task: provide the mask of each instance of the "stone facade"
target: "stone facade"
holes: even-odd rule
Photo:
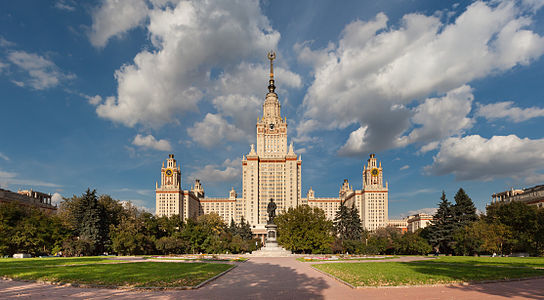
[[[52,205],[51,198],[52,198],[51,194],[43,193],[32,190],[20,190],[16,193],[5,189],[0,189],[0,203],[16,203],[20,205],[39,208],[41,210],[45,212],[52,213],[56,213],[57,209],[57,205]]]
[[[494,193],[492,196],[492,203],[496,203],[518,201],[523,202],[529,205],[533,205],[539,208],[544,208],[544,185],[538,185],[536,186],[524,189],[513,189],[498,193]]]
[[[263,114],[256,122],[256,146],[252,144],[248,153],[242,157],[242,193],[239,197],[234,189],[230,190],[228,198],[206,198],[200,181],[196,180],[195,185],[188,191],[182,191],[180,169],[172,153],[161,170],[161,185],[156,184],[156,212],[157,216],[179,214],[186,218],[212,212],[219,214],[227,222],[234,220],[239,223],[242,217],[251,224],[253,232],[257,235],[266,235],[267,205],[272,198],[277,206],[277,213],[280,214],[290,208],[305,204],[323,209],[328,219],[333,220],[337,210],[342,202],[349,206],[355,205],[359,211],[363,227],[368,230],[374,230],[388,225],[388,185],[384,182],[382,165],[372,153],[363,169],[362,190],[354,190],[346,178],[341,186],[338,197],[316,198],[314,190],[310,187],[306,198],[302,198],[301,176],[302,160],[294,151],[292,143],[288,145],[287,132],[287,120],[281,116],[281,107],[276,90],[273,69],[273,60],[276,54],[270,53],[270,75],[268,89],[263,106]]]

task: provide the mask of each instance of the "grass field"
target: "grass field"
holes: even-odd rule
[[[531,277],[544,276],[544,269],[535,269],[541,267],[544,259],[511,258],[498,260],[494,262],[489,260],[494,258],[462,257],[445,257],[441,259],[418,262],[376,262],[340,264],[336,263],[313,265],[313,267],[323,271],[343,280],[355,286],[386,286],[409,285],[439,284],[461,282],[473,282],[489,280],[504,280]]]
[[[446,256],[444,257],[440,257],[437,259],[431,259],[425,262],[440,263],[455,263],[471,265],[481,265],[498,266],[521,267],[544,268],[544,257],[481,257],[459,256]]]
[[[388,256],[384,257],[364,257],[356,258],[358,257],[352,258],[348,258],[328,259],[313,259],[310,257],[306,258],[306,257],[297,258],[298,261],[305,262],[319,262],[328,261],[332,262],[337,261],[356,261],[377,260],[385,260],[389,259],[398,258],[398,256]]]
[[[105,263],[116,263],[120,260],[105,259],[104,257],[71,257],[67,258],[61,257],[56,257],[54,258],[27,258],[23,259],[5,258],[0,258],[0,269],[8,268],[31,267],[43,267],[47,266],[70,265],[90,264]]]
[[[64,266],[55,259],[45,258],[52,261],[26,260],[19,260],[14,262],[6,260],[0,260],[0,276],[24,280],[39,280],[57,282],[132,287],[181,287],[194,286],[233,267],[234,265],[214,263],[141,262],[117,264],[96,264],[99,262],[88,258],[74,258],[71,266]]]
[[[219,258],[205,258],[201,259],[197,258],[174,257],[173,257],[145,257],[145,259],[162,260],[166,260],[166,261],[170,260],[189,261],[200,261],[227,262],[243,262],[248,260],[248,258],[238,257],[240,258],[223,258],[225,259]]]

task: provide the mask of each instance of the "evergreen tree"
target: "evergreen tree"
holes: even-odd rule
[[[361,223],[358,210],[355,205],[352,205],[352,206],[349,211],[350,215],[349,222],[349,231],[347,236],[349,240],[357,240],[357,241],[361,240],[362,236],[363,229]]]
[[[253,236],[249,222],[245,220],[243,216],[241,218],[241,222],[239,232],[240,235],[243,240],[251,240]]]
[[[341,241],[349,239],[348,237],[350,224],[350,212],[348,208],[343,201],[341,202],[339,208],[336,213],[333,223],[334,225],[333,227],[334,233]]]
[[[453,239],[452,235],[453,227],[452,205],[447,199],[444,191],[443,190],[439,206],[437,211],[433,217],[432,225],[428,227],[425,231],[427,235],[429,242],[435,247],[442,253],[451,253],[451,243]]]
[[[463,228],[478,220],[478,217],[476,213],[476,209],[472,200],[465,192],[461,187],[454,197],[455,203],[452,208],[452,215],[454,227],[453,230]]]
[[[103,209],[98,203],[98,199],[96,195],[96,190],[91,191],[87,189],[86,193],[82,195],[76,205],[75,210],[75,219],[77,223],[77,227],[76,230],[78,235],[81,239],[89,241],[91,245],[91,253],[87,254],[98,254],[104,252],[104,243],[107,238],[107,230],[104,225],[105,215]]]

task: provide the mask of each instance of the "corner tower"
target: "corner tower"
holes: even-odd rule
[[[174,158],[174,154],[170,154],[166,162],[166,168],[164,161],[161,170],[161,184],[156,183],[156,215],[159,216],[183,215],[183,201],[181,185],[181,174],[180,167]]]
[[[370,154],[370,157],[367,161],[367,165],[363,167],[363,183],[361,213],[361,221],[364,228],[372,231],[388,225],[388,184],[383,182],[383,170],[380,161],[378,164],[375,154]]]
[[[266,208],[271,197],[276,202],[278,214],[291,207],[295,207],[299,204],[301,197],[301,159],[294,153],[293,144],[288,146],[287,139],[287,120],[281,116],[281,106],[275,90],[275,83],[273,65],[276,55],[272,50],[268,55],[270,66],[268,89],[263,106],[263,112],[262,117],[258,119],[256,126],[256,134],[257,146],[251,145],[250,152],[242,159],[243,177],[243,192],[241,207],[242,213],[252,225],[254,233],[258,234],[265,230],[264,226],[268,217]]]

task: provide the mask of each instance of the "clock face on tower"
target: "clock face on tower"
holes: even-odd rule
[[[272,131],[274,128],[274,124],[270,124],[269,127]]]
[[[166,176],[172,176],[173,174],[173,173],[172,169],[167,169],[165,172]]]
[[[377,168],[373,168],[371,171],[371,175],[374,176],[378,176],[379,174],[379,170]]]

